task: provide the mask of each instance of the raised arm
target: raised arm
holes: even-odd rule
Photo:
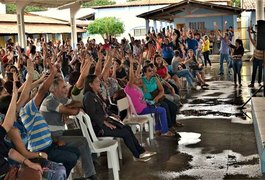
[[[84,60],[83,65],[80,71],[80,75],[78,80],[75,85],[77,87],[75,88],[81,89],[85,88],[84,87],[85,80],[89,73],[89,70],[91,66],[92,62],[92,61],[89,55],[87,55],[85,61]]]
[[[37,93],[37,94],[34,99],[35,103],[36,106],[39,107],[45,95],[49,90],[50,86],[51,86],[56,74],[57,74],[57,69],[55,65],[50,64],[49,67],[50,65],[50,75],[48,77],[40,87]]]
[[[131,86],[134,82],[134,76],[133,63],[133,59],[131,55],[129,58],[130,63],[129,72],[129,79],[128,84]]]
[[[24,87],[21,94],[19,99],[17,103],[17,107],[16,110],[19,111],[21,107],[25,105],[25,104],[28,100],[30,95],[31,87],[33,80],[33,76],[34,70],[33,61],[32,63],[31,59],[27,59],[27,78],[25,82]]]
[[[253,45],[256,49],[256,45],[257,45],[255,40],[252,38],[251,33],[251,27],[248,27],[248,31],[247,29],[250,41]]]
[[[18,94],[18,92],[15,81],[13,81],[13,90],[11,102],[10,102],[8,110],[4,119],[4,121],[2,125],[2,127],[7,131],[5,132],[9,132],[9,131],[13,126],[13,124],[16,119],[16,111],[13,109],[16,109],[17,100]],[[17,73],[13,73],[14,78],[16,76],[15,74]]]

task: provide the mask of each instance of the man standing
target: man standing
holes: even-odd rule
[[[218,29],[218,27],[216,23],[215,25],[215,31],[221,38],[220,56],[220,62],[219,60],[220,66],[219,71],[219,75],[224,75],[224,69],[223,64],[225,59],[228,65],[230,63],[229,52],[230,49],[229,48],[230,41],[229,38],[228,33],[225,33],[224,37],[221,32]],[[229,76],[230,72],[228,69],[228,74]]]
[[[82,105],[80,102],[73,101],[67,98],[68,89],[63,79],[57,78],[53,82],[50,88],[51,94],[45,98],[40,108],[41,112],[48,124],[53,138],[55,141],[65,143],[66,146],[71,146],[78,147],[81,156],[82,168],[86,177],[93,179],[96,179],[95,173],[96,174],[91,155],[90,149],[87,141],[85,137],[79,136],[81,134],[77,134],[74,136],[64,136],[65,128],[65,124],[64,120],[67,116],[72,115],[77,115],[79,112]]]

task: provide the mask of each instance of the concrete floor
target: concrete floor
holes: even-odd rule
[[[246,105],[246,108],[242,112],[239,107],[247,100],[251,93],[251,91],[248,87],[251,71],[251,63],[245,61],[242,70],[243,88],[234,88],[233,83],[229,77],[221,77],[217,75],[219,66],[218,63],[213,64],[213,68],[206,69],[206,77],[210,87],[202,90],[199,86],[196,91],[190,91],[187,96],[183,96],[184,105],[181,109],[177,119],[185,125],[177,129],[182,137],[179,142],[175,138],[157,137],[150,142],[147,138],[147,133],[144,133],[144,145],[146,149],[156,151],[158,154],[146,163],[133,161],[132,155],[123,143],[123,158],[120,162],[121,169],[120,176],[120,180],[157,180],[168,179],[168,180],[179,179],[263,179],[260,171],[259,160],[250,110],[250,104]],[[112,170],[108,170],[107,165],[106,155],[103,155],[97,159],[95,163],[97,173],[100,179],[105,180],[109,180],[113,179]]]

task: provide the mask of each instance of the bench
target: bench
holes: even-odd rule
[[[253,97],[252,100],[252,113],[253,121],[255,132],[256,139],[257,143],[258,151],[260,158],[261,172],[264,173],[265,173],[265,97]]]

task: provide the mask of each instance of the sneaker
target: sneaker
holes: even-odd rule
[[[143,152],[145,153],[140,154],[139,158],[141,159],[153,156],[157,154],[156,152],[148,151]]]
[[[134,156],[134,159],[133,157],[134,161],[142,162],[146,162],[152,159],[150,157],[146,158],[135,158]]]
[[[247,86],[253,88],[254,86],[254,84],[250,84]]]
[[[205,86],[208,87],[210,85],[205,83],[201,86]]]

